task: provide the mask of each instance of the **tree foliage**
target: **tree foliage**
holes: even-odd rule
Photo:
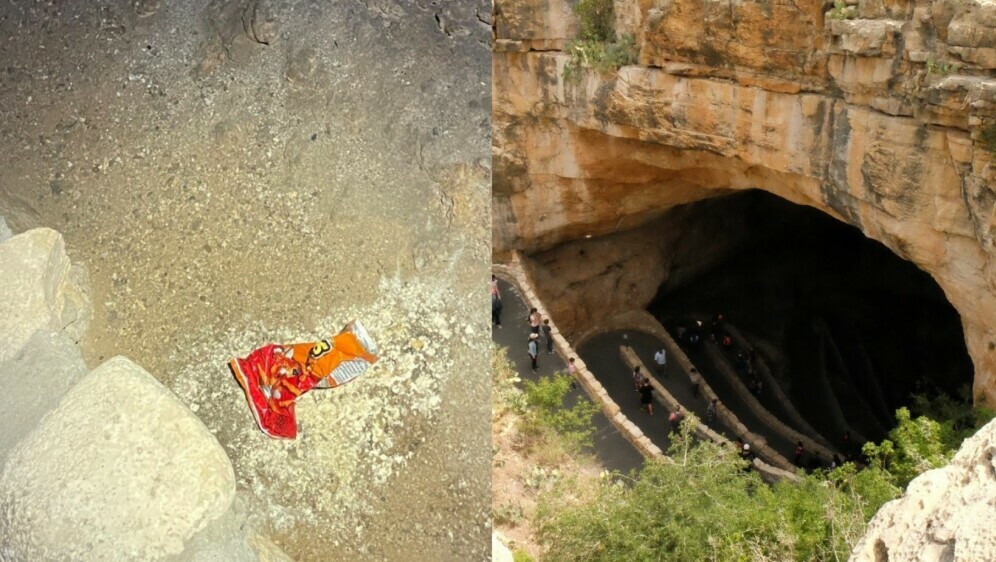
[[[884,503],[900,493],[881,470],[857,471],[850,463],[834,471],[802,476],[799,482],[785,481],[769,486],[732,451],[709,442],[695,442],[691,433],[692,424],[685,424],[680,434],[674,435],[669,457],[648,462],[640,473],[628,481],[621,479],[602,481],[589,502],[564,501],[576,493],[570,481],[543,497],[539,514],[540,538],[546,549],[543,559],[556,561],[731,560],[738,561],[777,560],[844,560],[864,530],[867,519]]]
[[[579,17],[581,30],[580,39],[589,41],[610,42],[615,40],[614,22],[615,18],[614,9],[614,0],[579,0],[573,7],[574,14]]]
[[[573,379],[567,374],[557,373],[551,376],[541,377],[537,382],[525,381],[524,390],[527,426],[531,424],[543,428],[547,428],[555,432],[570,449],[578,450],[592,445],[594,430],[592,420],[598,410],[597,406],[585,397],[579,397],[574,406],[566,407],[565,400],[572,387]]]
[[[614,0],[579,0],[573,7],[574,13],[578,16],[580,24],[580,36],[568,42],[565,50],[570,54],[571,58],[564,68],[564,79],[570,82],[579,82],[583,68],[592,68],[601,73],[606,73],[625,65],[635,63],[637,58],[637,49],[635,39],[630,33],[617,37],[615,30]]]

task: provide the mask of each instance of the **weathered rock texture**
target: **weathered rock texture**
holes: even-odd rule
[[[235,476],[224,450],[204,425],[168,390],[143,369],[121,356],[102,364],[70,390],[59,405],[12,452],[0,476],[0,540],[6,560],[152,560],[182,553],[186,540],[230,509],[235,492]]]
[[[744,189],[760,188],[794,202],[814,207],[858,228],[933,276],[961,315],[967,346],[975,367],[975,392],[996,404],[996,164],[982,137],[996,123],[996,5],[990,0],[891,3],[863,0],[834,20],[823,1],[734,3],[705,0],[667,0],[659,2],[616,1],[616,31],[635,35],[640,62],[605,76],[587,70],[576,85],[561,78],[568,56],[560,50],[578,28],[567,1],[504,0],[496,3],[496,52],[494,56],[494,244],[498,259],[514,248],[530,254],[570,241],[635,228],[679,205]],[[643,294],[632,307],[644,307],[650,300]],[[548,293],[544,301],[555,302],[561,295]]]
[[[10,451],[20,439],[29,434],[36,426],[44,415],[56,407],[61,399],[71,387],[88,372],[76,344],[63,334],[38,330],[10,360],[0,362],[0,387],[8,398],[5,402],[3,417],[3,429],[0,433],[0,468],[2,468]]]
[[[991,422],[974,436],[964,442],[951,463],[946,467],[926,472],[912,481],[903,497],[888,503],[880,509],[872,520],[866,533],[854,549],[851,560],[881,562],[907,560],[961,562],[992,560],[996,555],[996,511],[993,507],[993,499],[996,495],[996,422]]]
[[[42,329],[65,333],[76,342],[81,338],[89,321],[90,311],[85,274],[82,269],[72,267],[66,254],[62,236],[52,229],[35,229],[13,237],[0,245],[0,308],[0,318],[5,319],[0,325],[0,361],[8,359],[20,350],[36,330]]]
[[[6,222],[5,218],[2,216],[0,216],[0,244],[12,237],[12,232]]]

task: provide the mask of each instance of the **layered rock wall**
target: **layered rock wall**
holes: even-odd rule
[[[990,0],[887,3],[869,0],[833,7],[809,0],[802,3],[622,0],[616,3],[615,31],[632,34],[639,49],[638,63],[604,75],[587,69],[577,84],[562,78],[569,57],[562,49],[578,28],[568,2],[508,0],[496,3],[496,52],[494,56],[494,244],[498,259],[514,248],[531,255],[571,241],[636,228],[680,205],[745,189],[760,188],[796,203],[812,206],[856,227],[933,276],[962,317],[967,347],[976,367],[975,393],[996,404],[996,160],[986,134],[996,134],[996,4]],[[589,288],[581,277],[560,280],[577,294]],[[627,302],[633,309],[647,305],[652,294]],[[550,292],[544,298],[552,303],[566,295]]]

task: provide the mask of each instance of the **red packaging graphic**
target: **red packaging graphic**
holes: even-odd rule
[[[298,434],[294,406],[296,399],[313,388],[334,388],[357,378],[377,361],[375,344],[359,321],[348,323],[336,336],[316,342],[285,345],[269,344],[255,350],[244,358],[234,358],[229,361],[229,367],[245,393],[248,404],[260,429],[270,437],[292,439]]]

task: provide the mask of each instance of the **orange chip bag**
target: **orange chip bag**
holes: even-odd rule
[[[234,358],[229,361],[229,367],[245,393],[247,401],[260,429],[270,437],[293,439],[298,434],[294,406],[296,399],[313,388],[334,388],[353,380],[365,372],[377,360],[375,344],[358,320],[348,323],[336,336],[316,342],[285,345],[269,344],[255,350],[244,358]]]

